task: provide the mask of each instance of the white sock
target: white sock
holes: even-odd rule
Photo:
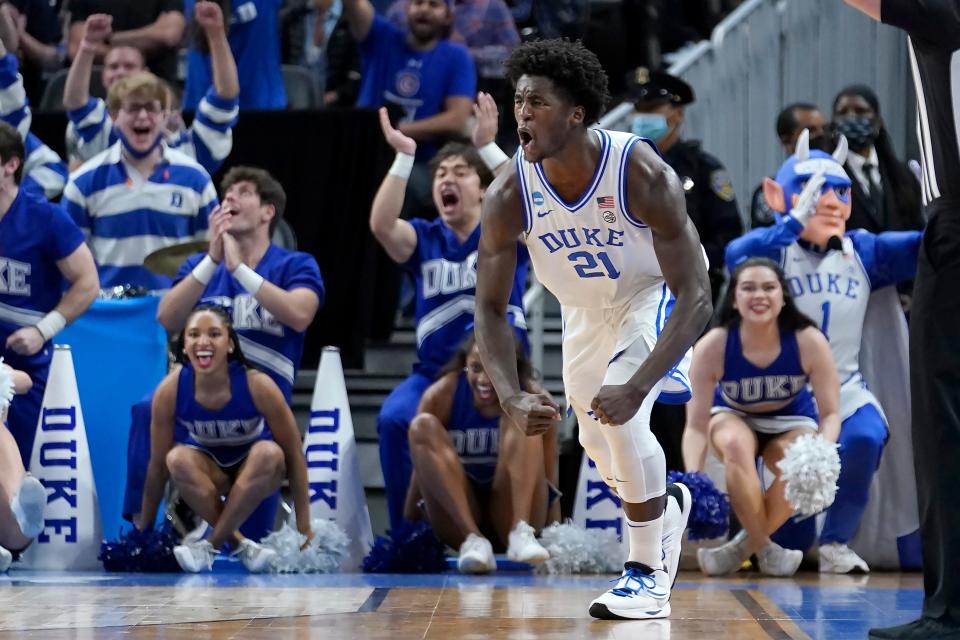
[[[631,520],[625,515],[630,546],[628,561],[642,563],[653,569],[663,569],[662,532],[664,519],[662,515],[657,519],[647,522],[636,522]]]

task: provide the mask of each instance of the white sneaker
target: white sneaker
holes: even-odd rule
[[[692,499],[689,489],[681,483],[672,483],[667,486],[667,502],[664,515],[662,541],[664,566],[670,579],[671,587],[675,584],[677,577],[677,570],[681,554],[681,547],[686,527],[692,507]]]
[[[627,562],[623,573],[614,588],[600,596],[591,603],[589,610],[591,617],[602,619],[647,619],[668,617],[671,611],[669,601],[671,588],[670,578],[664,569],[651,570],[648,566],[635,562]]]
[[[4,547],[0,546],[0,573],[5,572],[8,570],[13,560],[11,552]]]
[[[854,551],[844,544],[838,543],[831,543],[819,546],[819,572],[824,573],[844,574],[854,572],[870,573],[870,569],[866,562]]]
[[[250,539],[246,538],[242,540],[237,549],[232,555],[238,556],[246,568],[252,573],[260,573],[269,569],[277,557],[277,553],[272,549],[263,546]]]
[[[208,540],[204,539],[199,541],[178,545],[174,547],[174,555],[179,565],[185,572],[194,573],[211,570],[216,551]]]
[[[766,575],[776,577],[789,577],[795,574],[803,558],[803,551],[786,549],[771,541],[759,549],[756,553],[760,572]]]
[[[722,576],[734,574],[740,569],[747,556],[746,544],[747,540],[747,534],[745,530],[741,530],[735,537],[718,547],[710,548],[702,547],[697,550],[697,558],[700,569],[706,576]]]
[[[17,492],[11,500],[11,508],[20,529],[25,537],[34,538],[44,529],[44,510],[47,503],[47,491],[41,482],[33,476],[28,474],[23,478]]]
[[[549,552],[536,540],[534,528],[521,519],[509,533],[508,542],[507,556],[511,561],[533,564],[539,564],[549,559]]]
[[[488,573],[496,570],[496,562],[490,542],[485,537],[470,533],[460,547],[457,565],[460,572],[476,574],[481,573]]]

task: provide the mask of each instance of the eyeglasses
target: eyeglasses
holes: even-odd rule
[[[157,101],[150,101],[152,102],[138,103],[129,103],[121,105],[120,109],[125,112],[131,115],[138,115],[141,111],[145,110],[148,115],[156,115],[162,112],[162,105]]]

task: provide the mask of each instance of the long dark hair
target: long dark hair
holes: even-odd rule
[[[874,144],[877,154],[879,169],[883,178],[892,190],[893,200],[899,212],[899,219],[907,224],[908,228],[919,228],[923,226],[921,210],[920,187],[917,179],[907,166],[897,158],[890,136],[883,123],[878,98],[872,89],[866,85],[859,84],[846,87],[839,92],[833,102],[831,116],[833,120],[838,103],[842,98],[852,96],[860,97],[868,103],[876,115],[877,120],[880,125],[878,134]]]
[[[527,389],[529,384],[538,379],[537,373],[529,359],[522,344],[514,332],[514,339],[518,376],[522,388]],[[467,357],[476,343],[475,335],[472,331],[461,344],[457,351],[440,371],[437,378],[453,372],[461,372],[466,366]]]
[[[740,322],[741,317],[734,304],[737,284],[744,270],[751,267],[766,267],[775,273],[783,292],[784,305],[777,318],[778,326],[781,332],[797,332],[805,328],[818,326],[812,320],[798,309],[789,289],[783,272],[775,262],[767,258],[753,257],[737,265],[733,272],[727,292],[722,304],[718,322],[718,326],[729,327]]]
[[[186,327],[194,316],[202,312],[210,312],[218,317],[223,323],[234,346],[233,352],[228,354],[228,361],[235,361],[245,366],[249,366],[241,348],[239,338],[233,326],[231,317],[222,306],[206,303],[197,306],[191,311],[184,324],[184,328],[179,334],[175,342],[174,355],[177,363],[188,364],[189,360],[184,352]]]

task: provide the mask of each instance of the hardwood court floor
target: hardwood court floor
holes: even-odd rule
[[[194,576],[87,573],[12,572],[0,578],[0,638],[101,639],[127,638],[272,640],[320,638],[327,640],[354,638],[372,640],[504,638],[516,640],[581,638],[619,640],[632,639],[758,640],[815,638],[828,640],[863,639],[869,627],[897,624],[915,618],[920,608],[922,584],[919,575],[877,574],[856,577],[803,574],[794,579],[774,580],[747,573],[732,579],[709,579],[692,572],[682,572],[672,596],[673,615],[668,621],[595,621],[586,613],[589,601],[610,586],[605,577],[554,577],[504,572],[487,578],[444,574],[409,576],[343,574],[320,576],[252,576],[240,573],[218,573]]]

